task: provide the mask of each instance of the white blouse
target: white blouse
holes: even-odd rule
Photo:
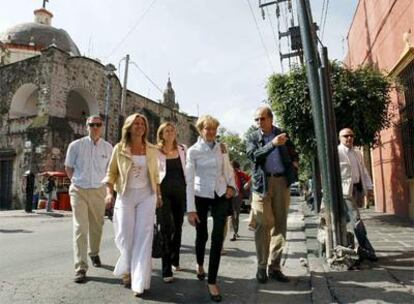
[[[133,189],[143,188],[149,185],[149,179],[147,163],[146,155],[132,155],[132,164],[130,169],[128,173],[128,179],[127,188],[135,188]]]

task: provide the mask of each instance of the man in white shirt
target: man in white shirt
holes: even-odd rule
[[[338,151],[341,174],[343,196],[344,198],[350,219],[350,222],[353,227],[356,238],[358,242],[358,252],[361,259],[367,258],[372,261],[376,261],[377,259],[375,252],[367,237],[367,233],[359,213],[357,202],[362,199],[365,194],[371,199],[373,195],[373,185],[363,160],[362,154],[358,151],[354,150],[353,146],[354,140],[354,134],[352,129],[348,128],[344,128],[339,132],[340,142],[338,147]]]
[[[106,192],[105,186],[102,182],[105,176],[107,167],[112,153],[112,145],[101,138],[103,123],[101,116],[93,115],[86,120],[88,135],[72,142],[68,148],[65,163],[65,169],[68,176],[71,180],[71,185],[69,191],[73,215],[73,237],[74,253],[75,275],[74,282],[78,283],[82,283],[86,282],[86,273],[88,269],[87,252],[88,254],[88,235],[89,237],[89,253],[92,263],[95,267],[100,267],[101,263],[99,255],[100,246],[104,221],[105,205],[104,201]]]

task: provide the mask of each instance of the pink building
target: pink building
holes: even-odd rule
[[[344,62],[351,67],[367,64],[373,64],[389,75],[398,77],[404,86],[402,92],[392,92],[392,102],[389,110],[393,115],[393,124],[389,129],[383,130],[380,134],[380,146],[371,151],[373,177],[375,190],[376,210],[382,212],[396,214],[408,218],[414,219],[414,34],[414,0],[360,0],[355,13],[348,35],[348,53]]]

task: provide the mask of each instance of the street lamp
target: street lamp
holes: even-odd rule
[[[107,80],[106,90],[105,103],[105,114],[104,112],[105,118],[105,140],[108,140],[108,132],[109,106],[112,93],[112,84],[111,80],[114,75],[114,73],[116,70],[115,66],[112,64],[107,64],[104,69],[106,78]]]

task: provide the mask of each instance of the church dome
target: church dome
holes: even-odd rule
[[[32,46],[39,50],[46,48],[52,45],[69,53],[73,56],[79,56],[80,54],[79,49],[65,30],[56,28],[50,25],[50,20],[53,15],[45,9],[40,9],[35,11],[36,18],[35,22],[24,23],[16,25],[8,29],[4,32],[0,34],[0,40],[1,42],[10,46]]]

